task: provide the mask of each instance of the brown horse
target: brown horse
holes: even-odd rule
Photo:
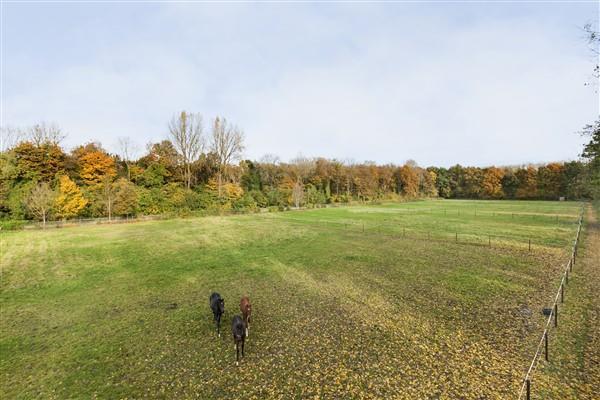
[[[248,297],[247,296],[243,296],[240,301],[240,309],[246,329],[246,335],[247,337],[249,333],[249,329],[250,319],[252,309],[250,301]]]

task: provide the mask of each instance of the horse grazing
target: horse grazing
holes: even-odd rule
[[[236,365],[239,365],[239,356],[240,344],[241,346],[241,353],[244,358],[244,344],[246,336],[246,331],[244,322],[241,316],[237,315],[233,317],[232,324],[232,332],[236,350]]]
[[[249,298],[245,296],[241,298],[240,303],[240,312],[241,310],[243,320],[246,327],[246,337],[250,336],[249,335],[250,318],[252,310],[251,304]]]
[[[216,324],[218,336],[220,337],[220,325],[221,317],[224,313],[224,301],[220,294],[213,292],[210,296],[209,300],[211,309],[213,313]]]

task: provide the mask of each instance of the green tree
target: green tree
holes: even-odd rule
[[[114,193],[114,215],[132,215],[136,214],[138,200],[135,185],[125,178],[120,178],[112,184]]]

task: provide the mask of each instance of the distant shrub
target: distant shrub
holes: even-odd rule
[[[28,221],[24,220],[0,220],[0,228],[3,230],[19,230],[24,228]]]

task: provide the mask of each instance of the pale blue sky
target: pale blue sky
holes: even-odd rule
[[[113,151],[120,136],[130,136],[140,147],[167,136],[167,122],[174,113],[183,109],[204,114],[206,126],[217,113],[238,124],[246,132],[246,157],[256,159],[269,152],[286,160],[299,155],[399,163],[412,158],[422,165],[499,165],[576,159],[583,141],[574,132],[598,117],[598,87],[589,86],[594,60],[586,44],[581,26],[598,20],[598,3],[494,3],[295,4],[133,3],[4,3],[2,19],[2,124],[22,127],[42,120],[58,123],[68,134],[66,147],[96,139]]]

